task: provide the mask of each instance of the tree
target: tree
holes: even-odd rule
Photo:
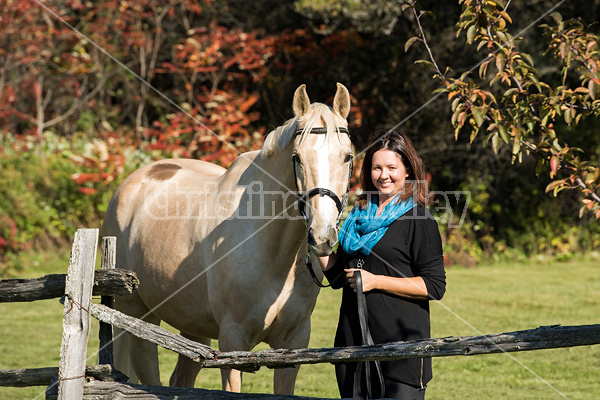
[[[585,196],[579,215],[587,211],[593,212],[596,219],[600,219],[600,167],[583,150],[568,145],[558,125],[564,122],[568,128],[575,128],[583,119],[599,117],[600,113],[600,78],[599,35],[587,31],[579,20],[564,21],[558,12],[551,15],[556,25],[544,25],[549,42],[548,49],[562,64],[562,80],[558,86],[553,86],[541,80],[531,55],[519,50],[517,43],[521,38],[515,38],[508,31],[511,18],[503,2],[496,0],[459,0],[463,8],[457,27],[458,33],[465,32],[467,45],[477,45],[478,50],[484,49],[488,54],[478,66],[479,77],[489,89],[484,88],[472,78],[473,71],[469,70],[457,78],[450,77],[452,70],[448,67],[443,73],[434,57],[421,24],[421,19],[431,13],[417,10],[415,2],[409,2],[403,8],[411,10],[417,23],[419,35],[409,39],[405,45],[407,51],[414,42],[422,42],[428,52],[430,61],[422,61],[434,70],[434,77],[444,85],[438,92],[446,94],[452,108],[452,122],[456,136],[469,131],[471,143],[481,131],[486,133],[485,143],[489,143],[496,153],[503,143],[512,146],[513,161],[522,159],[524,153],[534,152],[539,158],[537,174],[545,167],[553,180],[545,189],[555,194],[566,189],[580,189]],[[488,72],[495,67],[496,72],[487,83]]]

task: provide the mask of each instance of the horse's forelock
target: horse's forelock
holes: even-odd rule
[[[306,117],[299,121],[299,122],[303,124],[302,141],[314,127],[324,125],[327,129],[327,139],[324,143],[331,144],[334,139],[337,139],[337,144],[341,144],[340,133],[339,128],[347,128],[347,123],[345,119],[335,114],[329,106],[319,103],[314,103],[311,107],[311,111],[304,116]]]
[[[295,136],[298,126],[302,125],[301,140],[300,144],[303,142],[307,135],[315,126],[319,126],[323,124],[327,127],[327,143],[336,138],[339,144],[341,142],[339,128],[347,128],[347,124],[346,120],[335,114],[329,106],[319,103],[313,103],[310,109],[301,119],[295,118],[288,121],[283,125],[278,127],[267,136],[261,150],[262,157],[269,157],[278,150],[282,150],[289,145]]]

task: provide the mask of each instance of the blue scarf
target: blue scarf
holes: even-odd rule
[[[384,235],[390,224],[416,206],[412,197],[397,204],[397,199],[392,199],[385,207],[379,215],[377,215],[378,203],[378,196],[373,196],[364,209],[356,205],[346,218],[339,233],[338,238],[340,244],[346,253],[352,255],[356,254],[360,252],[368,256],[375,245]]]

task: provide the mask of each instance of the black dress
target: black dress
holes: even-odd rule
[[[356,294],[344,278],[339,278],[343,272],[356,258],[363,257],[364,263],[362,268],[374,274],[396,277],[423,277],[430,300],[439,300],[444,295],[446,284],[441,238],[437,224],[427,208],[417,206],[391,224],[385,234],[373,248],[368,257],[361,254],[351,256],[346,254],[340,246],[337,252],[337,263],[324,273],[334,289],[343,287],[343,292],[338,325],[334,345],[338,347],[361,345],[362,338],[358,316]],[[375,290],[365,293],[368,315],[368,325],[375,344],[391,342],[412,340],[430,337],[429,300],[414,300]],[[399,382],[415,387],[422,388],[432,379],[431,358],[380,362],[385,381]],[[353,375],[356,363],[336,363],[336,372],[341,397],[352,397]]]

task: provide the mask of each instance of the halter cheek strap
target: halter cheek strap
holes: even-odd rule
[[[343,210],[346,208],[349,196],[350,182],[352,176],[353,168],[352,161],[350,164],[349,169],[347,189],[341,200],[333,191],[327,188],[314,188],[306,192],[301,192],[298,183],[298,178],[296,168],[300,161],[297,154],[293,154],[292,159],[294,175],[294,180],[296,187],[296,200],[298,205],[298,209],[308,226],[308,218],[305,211],[305,207],[312,197],[318,195],[321,197],[327,196],[333,200],[338,211],[338,216],[336,224],[338,228]],[[309,133],[312,134],[327,134],[327,128],[320,127],[311,129]],[[349,135],[349,132],[347,128],[337,128],[338,131]],[[297,129],[296,135],[302,133],[303,129]]]

